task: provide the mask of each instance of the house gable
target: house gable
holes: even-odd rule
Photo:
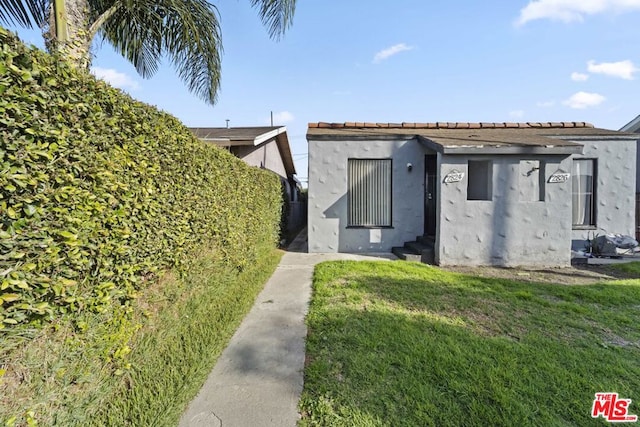
[[[296,172],[287,134],[287,129],[283,126],[267,126],[263,127],[197,128],[189,128],[198,138],[205,142],[214,144],[228,149],[251,165],[268,169],[277,173],[284,178],[293,180]],[[278,161],[274,156],[280,157]]]

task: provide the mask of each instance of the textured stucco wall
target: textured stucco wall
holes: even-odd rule
[[[593,237],[594,233],[600,234],[613,233],[635,236],[635,205],[636,147],[636,141],[617,141],[580,141],[584,146],[583,155],[577,155],[573,158],[597,158],[597,176],[596,199],[597,206],[596,217],[596,228],[592,230],[572,230],[572,245],[574,249],[584,249],[587,237]]]
[[[393,246],[401,246],[407,241],[413,240],[424,232],[424,156],[427,152],[417,140],[391,141],[321,141],[309,140],[308,234],[309,252],[389,252]],[[381,159],[392,158],[392,191],[393,195],[392,216],[392,227],[379,229],[357,228],[347,228],[347,163],[349,158],[372,159]],[[407,169],[407,163],[412,163],[413,167],[411,173]]]
[[[528,265],[561,266],[570,264],[571,218],[571,182],[551,184],[546,182],[551,174],[557,171],[571,172],[569,157],[555,156],[534,156],[523,158],[516,156],[460,156],[442,155],[439,162],[441,180],[438,239],[436,243],[436,262],[442,265],[501,265],[505,266]],[[493,192],[491,201],[467,200],[467,187],[468,183],[467,162],[471,160],[492,160],[492,172]],[[466,173],[464,179],[456,183],[442,183],[444,177],[453,170]],[[531,201],[539,191],[541,184],[543,188],[543,201]],[[535,162],[539,162],[540,170],[534,170]]]
[[[636,188],[636,192],[640,192],[640,169],[637,165],[640,164],[640,142],[639,140],[636,144],[636,181],[635,179]]]
[[[253,146],[234,146],[231,150],[234,154],[243,160],[248,164],[253,166],[262,167],[272,171],[284,178],[288,178],[286,172],[279,149],[275,140],[272,140],[257,147]]]
[[[436,262],[442,265],[504,265],[569,266],[571,246],[582,249],[588,230],[572,230],[572,184],[570,179],[563,183],[548,183],[550,176],[556,172],[571,173],[572,158],[568,156],[518,156],[514,155],[484,156],[446,155],[438,154],[439,185],[437,211]],[[429,151],[415,140],[329,141],[310,140],[309,145],[309,252],[381,252],[414,239],[424,232],[424,156]],[[633,235],[636,163],[636,141],[588,141],[580,140],[585,153],[574,158],[598,158],[597,207],[597,226],[600,233],[611,232]],[[347,162],[349,158],[393,158],[393,192],[392,229],[347,228]],[[468,171],[467,165],[469,160],[492,160],[492,197],[491,201],[467,200]],[[460,182],[444,184],[442,179],[453,170],[464,172],[466,177]],[[407,163],[413,163],[412,173],[407,171]]]

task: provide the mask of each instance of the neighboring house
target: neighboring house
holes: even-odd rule
[[[637,166],[636,175],[636,209],[635,213],[636,217],[636,233],[635,231],[636,240],[640,240],[640,168]],[[640,134],[640,115],[639,115],[620,129],[620,131],[625,132]],[[640,165],[640,148],[637,151],[637,158],[636,165],[638,165]]]
[[[639,115],[620,129],[620,131],[625,132],[636,133],[640,133],[640,115]]]
[[[391,124],[357,123],[311,123],[308,130],[309,156],[308,220],[310,252],[383,252],[406,243],[422,245],[423,255],[431,248],[430,261],[440,265],[505,265],[565,266],[570,264],[571,249],[584,249],[587,240],[595,234],[604,232],[630,234],[634,229],[634,205],[637,135],[595,128],[585,123],[414,123]]]
[[[271,126],[269,127],[225,127],[189,128],[200,140],[217,145],[226,149],[250,165],[270,170],[274,172],[280,176],[289,200],[289,212],[287,226],[288,231],[299,229],[304,223],[306,214],[305,205],[300,197],[301,191],[300,181],[296,177],[296,172],[292,155],[289,144],[286,127],[282,126]]]

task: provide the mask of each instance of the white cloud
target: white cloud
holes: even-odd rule
[[[606,100],[605,96],[595,93],[590,93],[581,91],[574,94],[569,98],[562,103],[570,108],[577,109],[584,109],[596,106],[600,104]]]
[[[386,59],[399,53],[404,51],[408,51],[413,49],[413,47],[409,46],[408,47],[405,43],[401,43],[382,50],[376,53],[373,60],[374,63],[378,63]]]
[[[602,63],[598,64],[593,60],[588,62],[588,71],[595,74],[603,74],[608,76],[622,78],[622,79],[631,80],[634,78],[634,74],[639,71],[630,60],[618,61],[620,62]]]
[[[589,76],[589,75],[582,73],[577,72],[573,72],[571,75],[571,80],[579,82],[582,82],[588,80]]]
[[[277,112],[273,113],[273,122],[275,126],[288,123],[294,121],[295,118],[293,114],[288,111],[283,111],[281,112]]]
[[[542,101],[537,103],[536,106],[543,108],[549,108],[555,106],[556,102],[555,100],[550,100],[548,101]]]
[[[591,15],[608,12],[627,12],[636,10],[640,10],[640,0],[532,0],[520,11],[520,15],[516,22],[516,25],[523,25],[530,21],[541,19],[547,19],[556,20],[564,22],[582,21],[585,15]]]
[[[520,119],[524,117],[525,112],[522,110],[513,110],[508,113],[510,117],[516,119]]]
[[[123,89],[129,88],[134,90],[139,88],[139,83],[127,75],[123,73],[117,71],[113,69],[107,69],[99,67],[92,67],[91,72],[98,78],[104,80],[112,85],[112,86]]]

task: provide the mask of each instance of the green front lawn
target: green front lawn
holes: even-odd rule
[[[613,264],[606,267],[611,271],[625,273],[629,275],[633,275],[635,277],[640,277],[640,262],[631,262],[627,263]]]
[[[314,275],[314,292],[308,317],[307,361],[304,390],[301,402],[302,425],[388,426],[505,425],[511,426],[608,425],[602,418],[592,420],[590,413],[595,392],[618,392],[621,398],[631,398],[630,414],[640,414],[640,279],[579,286],[522,283],[510,280],[482,278],[448,272],[421,264],[401,262],[343,262],[325,262],[317,266]]]

